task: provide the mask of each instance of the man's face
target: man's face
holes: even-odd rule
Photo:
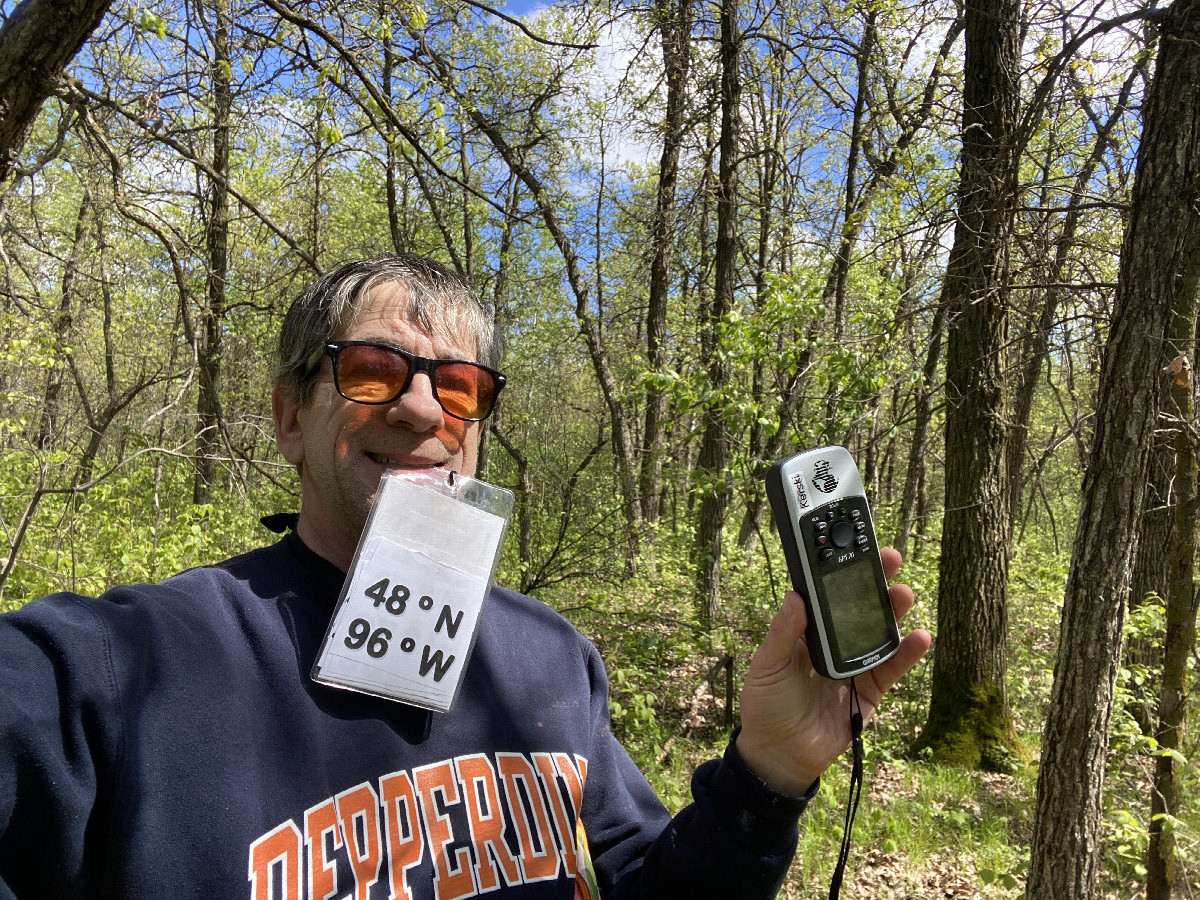
[[[408,389],[395,402],[368,406],[343,399],[335,389],[331,361],[326,357],[310,403],[301,407],[288,389],[277,387],[273,399],[277,446],[290,464],[302,464],[302,502],[298,532],[309,547],[345,570],[349,567],[382,474],[391,469],[439,468],[466,475],[474,475],[482,423],[461,421],[445,414],[434,396],[427,374],[416,372]],[[393,283],[376,286],[367,295],[356,317],[335,339],[380,341],[428,358],[476,359],[476,351],[469,338],[456,341],[431,337],[408,319],[404,287]]]

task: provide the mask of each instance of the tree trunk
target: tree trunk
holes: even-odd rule
[[[1196,285],[1200,272],[1200,93],[1200,0],[1177,0],[1161,19],[1159,59],[1144,109],[1144,125],[1110,331],[1098,384],[1095,433],[1083,481],[1080,516],[1065,597],[1055,675],[1044,735],[1027,895],[1032,900],[1094,896],[1098,874],[1102,801],[1114,687],[1120,658],[1122,628],[1145,493],[1147,467],[1160,400],[1159,380],[1170,357],[1170,327],[1180,308],[1190,303],[1194,319]]]
[[[26,0],[20,3],[0,28],[0,183],[6,181],[13,171],[21,149],[44,101],[57,87],[63,70],[71,61],[100,22],[111,4],[111,0]]]
[[[1172,429],[1164,427],[1164,417],[1160,415],[1147,465],[1147,482],[1137,550],[1135,554],[1128,605],[1130,611],[1137,610],[1152,593],[1162,602],[1168,595],[1179,496],[1175,483],[1176,455]],[[1157,674],[1161,672],[1163,649],[1162,634],[1135,635],[1123,650],[1125,665],[1137,665]],[[1137,721],[1143,734],[1153,738],[1156,728],[1158,697],[1149,691],[1139,691],[1128,700],[1127,708]],[[1163,378],[1159,409],[1170,410],[1169,380]]]
[[[385,195],[387,211],[387,217],[393,252],[402,254],[407,248],[400,221],[401,212],[404,207],[398,195],[396,173],[398,164],[397,135],[390,122],[385,122],[387,132],[383,135],[385,146]],[[393,72],[396,64],[392,38],[389,34],[380,39],[382,55],[381,64],[381,91],[383,96],[390,104],[393,100]],[[390,12],[390,7],[381,3],[377,11],[381,21]]]
[[[707,362],[710,399],[703,413],[703,435],[697,470],[701,499],[695,547],[697,574],[697,607],[702,628],[710,628],[718,606],[723,529],[732,491],[728,480],[732,441],[725,409],[725,392],[731,376],[727,354],[722,351],[720,334],[731,307],[736,284],[738,155],[740,123],[739,107],[741,90],[739,59],[741,38],[737,23],[737,0],[722,0],[720,48],[722,129],[720,134],[714,291],[703,325],[707,346],[702,348]]]
[[[495,335],[504,335],[511,324],[513,316],[509,299],[509,277],[513,247],[516,237],[517,217],[516,213],[519,201],[519,182],[511,173],[504,190],[504,209],[495,275],[492,287],[493,327]],[[480,442],[476,473],[477,478],[488,480],[491,454],[491,438]],[[502,424],[503,407],[495,412],[491,426],[486,429],[487,434],[499,430]],[[527,558],[523,555],[522,562]]]
[[[858,72],[857,89],[851,124],[841,228],[835,253],[822,293],[823,305],[832,318],[834,341],[843,340],[847,319],[847,288],[853,253],[868,219],[868,213],[899,166],[906,152],[928,121],[943,78],[945,62],[964,27],[964,16],[957,16],[948,29],[928,75],[920,104],[913,114],[900,122],[902,130],[885,158],[874,160],[871,173],[860,188],[857,183],[858,158],[869,148],[875,135],[863,135],[871,123],[866,105],[870,81],[869,76],[878,39],[876,29],[878,9],[870,5],[865,16],[862,37],[855,56]],[[835,385],[830,388],[826,398],[826,439],[835,439],[829,430],[836,427],[840,389]]]
[[[1059,308],[1066,291],[1064,286],[1068,263],[1076,249],[1077,234],[1084,215],[1083,204],[1090,198],[1089,185],[1110,147],[1113,133],[1127,113],[1130,96],[1135,84],[1144,73],[1144,63],[1139,63],[1128,74],[1108,119],[1098,127],[1090,154],[1075,176],[1070,199],[1058,236],[1053,245],[1054,253],[1045,276],[1047,286],[1037,318],[1021,343],[1024,347],[1012,408],[1008,455],[1010,491],[1010,528],[1017,520],[1026,480],[1023,476],[1031,415],[1038,380],[1050,354],[1049,335],[1058,317]]]
[[[1165,606],[1171,593],[1173,558],[1177,551],[1176,527],[1181,526],[1179,505],[1185,490],[1176,489],[1180,427],[1177,405],[1181,408],[1185,398],[1173,399],[1173,379],[1163,378],[1161,390],[1161,410],[1148,466],[1149,473],[1128,605],[1132,613],[1153,593]],[[1134,664],[1161,675],[1164,651],[1163,634],[1136,636],[1123,650],[1125,665]],[[1130,699],[1128,709],[1138,722],[1144,735],[1156,737],[1160,699],[1147,693]],[[1200,367],[1200,319],[1192,343],[1191,373]]]
[[[634,441],[627,401],[622,397],[605,341],[602,323],[593,310],[590,292],[580,269],[580,261],[573,242],[544,184],[526,162],[524,156],[505,138],[502,128],[495,122],[489,121],[469,99],[455,94],[456,99],[462,100],[471,120],[489,140],[510,170],[526,187],[563,259],[566,278],[574,296],[577,325],[582,336],[609,414],[623,510],[628,528],[626,569],[632,570],[642,529],[641,506],[637,498],[639,473],[635,462]],[[453,90],[453,81],[445,64],[430,54],[440,67],[439,74],[447,88]]]
[[[518,540],[518,555],[521,573],[520,590],[525,593],[528,589],[530,574],[533,568],[532,549],[532,538],[533,528],[530,504],[531,486],[528,460],[524,453],[512,442],[504,432],[499,421],[492,421],[489,429],[496,437],[500,444],[509,454],[517,468],[516,509]]]
[[[663,142],[651,239],[653,248],[646,323],[647,363],[651,379],[647,391],[639,485],[643,521],[652,525],[659,517],[665,435],[663,426],[670,391],[664,381],[668,369],[667,334],[667,312],[670,296],[672,251],[675,243],[676,195],[680,149],[686,132],[685,105],[687,84],[691,58],[692,0],[657,0],[656,19],[661,36],[664,70],[667,89]]]
[[[1009,256],[1016,194],[1015,133],[1019,100],[1020,4],[1012,0],[970,0],[966,10],[966,51],[959,210],[942,296],[947,312],[945,509],[939,570],[938,626],[928,720],[918,746],[932,748],[935,760],[991,769],[1007,769],[1023,752],[1012,721],[1006,693],[1007,651],[1008,502],[1005,364]]]
[[[794,209],[794,192],[786,182],[785,145],[788,132],[787,113],[783,103],[787,94],[774,83],[762,92],[770,94],[771,106],[762,105],[762,128],[756,197],[758,229],[754,284],[756,309],[763,310],[768,302],[771,272],[787,271],[791,264],[787,257],[787,241],[779,241],[778,218],[789,221]],[[747,453],[753,476],[743,488],[744,510],[738,533],[738,547],[748,551],[759,537],[762,515],[766,500],[763,473],[781,454],[781,449],[788,433],[784,419],[778,419],[772,424],[763,413],[754,416],[749,430]],[[778,357],[770,359],[756,353],[751,377],[752,396],[761,403],[765,414],[771,398],[767,384],[775,379],[767,375],[778,368]],[[786,71],[789,63],[781,47],[771,49],[771,73]]]
[[[1139,608],[1152,593],[1163,602],[1169,593],[1171,558],[1174,549],[1178,494],[1174,485],[1176,463],[1175,428],[1166,426],[1164,416],[1160,414],[1149,459],[1146,491],[1138,545],[1135,556],[1128,607],[1131,612]],[[1134,664],[1154,673],[1161,673],[1163,650],[1161,635],[1134,635],[1122,654],[1125,664]],[[1148,692],[1138,692],[1137,696],[1130,697],[1127,709],[1138,723],[1144,736],[1154,737],[1159,698]],[[1159,410],[1171,410],[1170,379],[1162,379]],[[1153,57],[1148,55],[1134,70],[1148,83]],[[1193,371],[1200,361],[1196,354],[1194,340]]]
[[[76,284],[79,268],[87,252],[88,220],[92,210],[92,196],[89,188],[85,185],[78,213],[72,250],[64,265],[58,314],[54,318],[52,329],[57,338],[57,348],[60,352],[69,345],[69,335],[74,319],[77,293]],[[39,450],[50,450],[58,433],[62,410],[61,394],[68,365],[64,360],[56,359],[47,372],[40,421],[36,432],[31,438],[32,445]]]
[[[1190,354],[1181,353],[1177,358],[1175,375],[1171,378],[1171,410],[1178,423],[1175,429],[1176,477],[1175,531],[1171,549],[1166,598],[1166,630],[1156,736],[1160,755],[1156,758],[1147,857],[1147,900],[1170,900],[1174,886],[1182,883],[1179,855],[1173,828],[1165,827],[1166,818],[1178,814],[1183,790],[1177,776],[1178,762],[1173,753],[1183,750],[1189,689],[1188,661],[1195,647],[1195,559],[1197,547],[1197,450],[1189,427],[1194,421],[1193,386],[1189,361]],[[1194,333],[1197,293],[1196,279],[1200,277],[1200,265],[1190,274],[1192,285],[1181,285],[1179,314],[1175,324]],[[1186,351],[1191,338],[1177,349]]]
[[[913,430],[908,455],[905,480],[902,493],[893,545],[903,556],[907,556],[910,535],[917,512],[919,488],[924,478],[927,438],[933,410],[932,398],[940,358],[945,320],[945,306],[938,306],[931,327],[925,360],[922,370],[922,379],[916,388]]]
[[[876,39],[877,6],[872,5],[867,7],[861,40],[855,54],[857,73],[856,93],[852,116],[843,199],[843,217],[836,250],[823,292],[822,300],[826,310],[832,312],[833,336],[835,342],[841,342],[844,336],[847,316],[847,285],[853,250],[862,229],[864,208],[858,192],[858,160],[863,151],[864,127],[870,71]],[[836,407],[837,390],[834,386],[827,401],[827,414],[832,422]]]
[[[195,504],[211,503],[216,473],[216,460],[222,442],[220,388],[224,320],[227,303],[229,199],[228,183],[230,172],[230,114],[232,103],[229,32],[228,0],[216,0],[213,7],[215,19],[211,70],[213,85],[214,118],[213,125],[213,157],[206,239],[207,271],[205,302],[202,313],[203,335],[198,361],[198,416],[197,459],[193,498]]]

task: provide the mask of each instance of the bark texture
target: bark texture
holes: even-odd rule
[[[57,87],[62,73],[98,25],[111,4],[111,0],[24,0],[0,28],[0,183],[6,181],[13,172],[20,152],[43,102]]]
[[[655,7],[656,22],[661,35],[664,72],[667,90],[663,140],[652,232],[652,253],[646,326],[647,366],[653,378],[647,390],[639,489],[642,517],[646,523],[655,523],[659,519],[665,437],[664,425],[669,397],[667,385],[661,380],[668,374],[669,356],[667,319],[672,273],[672,253],[676,240],[676,199],[680,151],[686,131],[686,91],[691,63],[692,0],[658,0]]]
[[[1171,353],[1170,329],[1184,290],[1194,291],[1200,260],[1200,30],[1200,0],[1177,0],[1161,19],[1160,56],[1146,103],[1129,226],[1125,237],[1115,305],[1098,387],[1095,432],[1083,483],[1081,509],[1064,604],[1058,659],[1044,735],[1027,897],[1031,900],[1094,896],[1098,876],[1101,814],[1114,686],[1121,653],[1121,635],[1147,480],[1147,470],[1161,395],[1160,380]]]
[[[1183,751],[1187,722],[1187,699],[1189,695],[1189,659],[1195,647],[1195,561],[1197,545],[1197,456],[1192,434],[1185,428],[1175,429],[1175,471],[1178,494],[1175,507],[1176,526],[1167,575],[1169,582],[1166,594],[1166,636],[1155,739],[1161,751]],[[1156,760],[1147,861],[1147,900],[1170,900],[1176,886],[1185,884],[1174,829],[1166,827],[1167,820],[1179,812],[1183,793],[1176,756],[1164,752]],[[1179,364],[1172,378],[1170,411],[1179,422],[1194,422],[1193,384],[1190,371]],[[1195,318],[1197,294],[1195,281],[1200,272],[1192,272],[1192,285],[1180,298],[1181,308],[1176,317],[1176,325],[1189,329]],[[1189,356],[1182,354],[1176,358],[1185,364]]]
[[[732,454],[732,439],[725,411],[724,393],[732,375],[729,360],[720,345],[720,334],[731,306],[736,285],[736,261],[738,245],[737,205],[741,83],[739,69],[741,37],[737,24],[738,3],[734,0],[723,0],[721,11],[721,96],[722,118],[717,209],[717,235],[715,251],[715,280],[712,302],[705,314],[705,351],[711,397],[703,416],[704,431],[698,463],[703,494],[700,502],[695,550],[697,573],[697,608],[702,628],[710,628],[717,611],[724,523],[732,495],[727,472]]]
[[[1009,527],[1005,366],[1009,264],[1016,195],[1016,133],[1019,108],[1020,4],[1014,0],[972,0],[966,6],[963,135],[957,222],[941,298],[948,315],[946,374],[946,493],[941,552],[937,634],[929,718],[918,747],[929,747],[938,761],[991,769],[1007,769],[1021,752],[1007,700],[1007,579]]]
[[[217,462],[222,444],[220,391],[229,263],[228,257],[230,149],[230,118],[232,107],[232,95],[227,0],[216,0],[212,8],[214,23],[211,71],[214,104],[212,176],[207,207],[206,240],[207,275],[204,306],[201,312],[203,326],[198,357],[198,384],[197,412],[198,422],[196,474],[194,479],[193,502],[198,505],[212,502],[216,480]]]

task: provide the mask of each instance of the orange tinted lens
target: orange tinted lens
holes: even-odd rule
[[[436,376],[437,396],[446,411],[461,418],[470,419],[484,418],[490,411],[495,398],[496,384],[494,376],[484,368],[465,362],[440,362],[437,367]]]
[[[340,350],[338,361],[338,385],[342,393],[354,401],[368,403],[382,403],[396,398],[409,374],[409,363],[404,357],[386,348],[366,345],[349,345]]]

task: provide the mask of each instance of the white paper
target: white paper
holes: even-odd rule
[[[507,519],[400,478],[385,477],[341,600],[335,612],[313,674],[321,682],[440,710],[449,710],[465,672]]]

